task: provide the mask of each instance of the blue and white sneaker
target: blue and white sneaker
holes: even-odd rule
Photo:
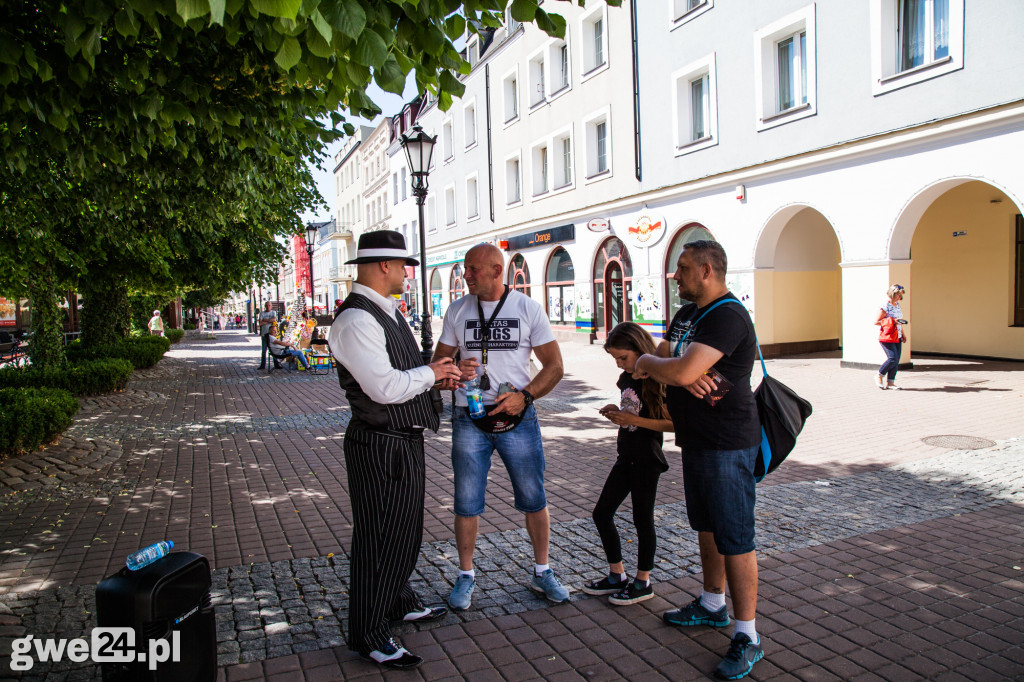
[[[555,575],[552,569],[547,569],[539,576],[533,573],[530,588],[536,592],[543,594],[551,603],[564,603],[569,601],[569,590],[563,586]]]
[[[471,604],[471,599],[475,586],[475,578],[465,574],[460,574],[455,583],[448,599],[449,606],[454,610],[465,610],[469,608]]]

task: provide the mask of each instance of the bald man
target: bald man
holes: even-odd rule
[[[492,454],[496,449],[506,467],[514,489],[514,505],[524,516],[536,563],[528,585],[554,603],[568,602],[569,593],[555,575],[548,562],[550,524],[544,488],[545,461],[539,426],[533,401],[553,390],[563,375],[562,355],[542,306],[529,297],[503,284],[504,256],[494,245],[482,244],[471,248],[464,260],[464,278],[470,294],[450,304],[433,360],[451,357],[459,350],[462,382],[479,376],[487,414],[479,419],[470,419],[464,387],[456,392],[453,423],[452,461],[455,480],[455,531],[461,571],[449,598],[449,606],[460,611],[470,607],[475,581],[473,558],[480,514],[485,510],[485,492]],[[535,353],[543,368],[531,381],[529,370],[531,352]]]

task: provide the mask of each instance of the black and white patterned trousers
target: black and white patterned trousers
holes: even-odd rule
[[[351,552],[349,629],[348,644],[350,649],[364,653],[383,648],[391,636],[389,620],[399,620],[411,611],[422,610],[423,606],[409,584],[420,550],[423,530],[425,474],[423,436],[419,430],[407,434],[373,431],[349,427],[344,437],[344,451],[353,515],[353,535]]]

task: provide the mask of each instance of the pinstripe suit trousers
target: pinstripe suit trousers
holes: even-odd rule
[[[349,630],[348,644],[350,649],[364,653],[381,649],[391,637],[389,621],[401,619],[406,613],[424,608],[409,583],[419,555],[423,531],[425,473],[423,435],[398,434],[350,427],[346,431],[344,442],[345,461],[353,513],[353,535],[351,552]]]

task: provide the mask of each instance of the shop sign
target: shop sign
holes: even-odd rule
[[[657,243],[666,231],[664,217],[656,216],[644,210],[632,218],[629,222],[627,230],[627,240],[630,245],[637,248],[647,248]]]
[[[16,299],[12,299],[0,298],[0,326],[16,326],[16,321],[17,303]]]
[[[603,218],[594,218],[587,223],[587,227],[590,231],[598,233],[610,231],[610,224],[608,220]]]
[[[427,255],[427,267],[435,267],[448,264],[457,263],[461,263],[464,259],[466,254],[471,247],[467,247],[450,251],[445,251],[438,253]]]
[[[514,251],[557,243],[572,241],[575,237],[575,224],[569,224],[508,238],[508,249]]]

